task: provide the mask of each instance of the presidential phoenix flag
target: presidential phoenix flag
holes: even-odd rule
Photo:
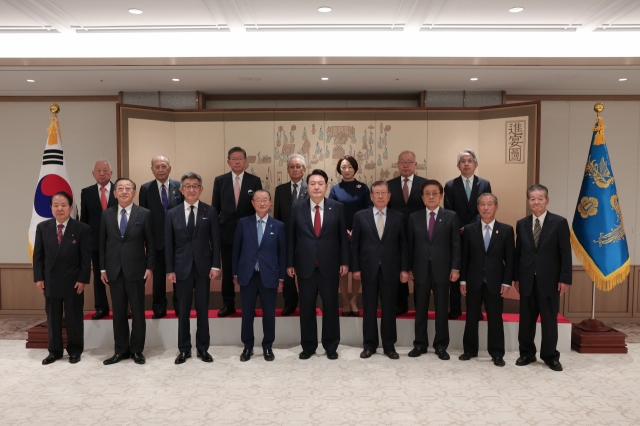
[[[73,197],[61,142],[61,134],[58,120],[55,116],[50,118],[51,122],[50,126],[47,128],[48,136],[42,159],[40,174],[35,192],[33,204],[31,221],[28,233],[29,254],[31,261],[33,257],[33,250],[35,239],[36,228],[39,223],[53,217],[50,206],[50,200],[51,196],[60,191],[65,191]],[[75,218],[75,208],[72,212],[72,217]]]
[[[630,271],[630,260],[621,210],[614,177],[604,138],[604,123],[602,118],[598,116],[593,131],[588,159],[585,167],[582,184],[572,225],[571,241],[574,252],[599,290],[608,291],[625,280]]]

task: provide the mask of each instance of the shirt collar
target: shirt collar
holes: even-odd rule
[[[475,178],[475,174],[474,173],[471,177],[467,178],[461,175],[460,176],[463,182],[464,183],[468,178],[470,181],[470,183],[473,183]]]
[[[414,178],[415,174],[413,174],[409,176],[405,179],[409,179],[407,180],[412,183]],[[403,182],[404,184],[404,181],[405,177],[400,176],[402,184]]]
[[[56,220],[56,226],[60,224],[62,224],[64,227],[65,229],[67,226],[69,221],[69,217],[65,222],[61,223]]]
[[[303,178],[302,178],[297,182],[295,182],[291,180],[290,183],[292,188],[293,188],[293,184],[296,183],[297,183],[299,189],[300,187],[301,189],[302,185]]]
[[[489,223],[485,223],[485,222],[481,220],[482,230],[484,234],[486,224],[487,225],[489,225],[491,231],[493,231],[495,224],[495,219]]]
[[[242,172],[238,175],[236,175],[232,170],[232,176],[233,180],[235,180],[237,176],[238,178],[239,176],[240,180],[242,180],[245,172],[244,171]]]
[[[263,217],[261,218],[256,212],[256,222],[263,220],[265,225],[268,219],[269,215],[268,213]]]
[[[129,217],[132,209],[133,203],[130,204],[130,205],[125,208],[124,207],[124,211],[125,209]],[[123,209],[119,204],[118,206],[118,215],[121,215],[121,212]]]
[[[164,184],[158,180],[156,178],[156,182],[159,190],[160,192],[162,188],[162,185],[165,185],[165,188],[168,193],[169,187],[170,180],[168,178],[167,180]]]
[[[186,201],[184,201],[185,210],[190,210],[190,206],[192,206]],[[195,200],[197,201],[192,205],[196,208],[194,209],[197,210],[199,205],[199,200]]]
[[[548,212],[546,209],[545,212],[537,218],[540,220],[541,227],[544,222],[545,219]],[[532,214],[532,218],[535,226],[535,221],[536,217],[535,214]]]
[[[111,182],[109,182],[105,185],[104,186],[106,190],[106,193],[110,193],[111,187]],[[97,184],[98,189],[100,192],[100,188],[103,186],[98,183]]]
[[[382,210],[378,210],[375,206],[373,208],[374,216],[377,215],[380,211],[384,214],[382,215],[385,216],[387,215],[387,207],[384,207]]]
[[[314,210],[316,205],[320,206],[320,209],[323,210],[324,210],[324,204],[325,200],[324,198],[317,204],[315,203],[311,200],[310,199],[311,209]]]
[[[438,207],[435,207],[437,208],[432,211],[434,212],[436,217],[437,217],[440,207],[439,205]],[[427,217],[429,217],[431,210],[430,210],[427,208],[426,207],[427,213]]]

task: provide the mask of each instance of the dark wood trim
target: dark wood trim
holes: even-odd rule
[[[507,103],[507,92],[503,90],[502,93],[502,103],[503,105]]]
[[[640,95],[528,95],[506,94],[506,101],[595,101],[640,101]]]
[[[424,90],[420,92],[420,95],[418,107],[421,108],[426,108],[427,106],[427,92],[428,91]]]
[[[106,96],[0,96],[0,102],[118,102],[118,96],[104,95]]]
[[[201,91],[196,91],[197,97],[197,109],[205,109],[206,107],[206,102],[204,98],[204,93]]]
[[[117,178],[120,178],[122,176],[122,172],[123,162],[121,161],[122,151],[121,125],[121,108],[122,104],[117,102],[116,107],[116,125],[117,147],[117,168],[116,166],[117,174]]]
[[[540,143],[541,121],[541,101],[536,101],[537,106],[536,125],[536,154],[535,184],[539,184],[540,174],[540,148],[541,144]]]
[[[316,93],[312,94],[205,94],[205,101],[240,101],[289,100],[315,101],[320,100],[416,100],[418,95],[415,93],[387,93],[375,94],[366,93],[342,94],[338,93],[334,94]]]
[[[119,91],[118,94],[118,103],[122,104],[123,102],[123,91]]]
[[[0,263],[0,269],[32,269],[32,264],[30,263]]]

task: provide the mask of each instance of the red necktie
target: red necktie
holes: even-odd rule
[[[64,227],[64,225],[62,224],[58,224],[57,229],[57,237],[58,245],[60,245],[62,241],[63,235],[62,231]]]
[[[100,198],[101,206],[103,211],[107,209],[107,203],[106,192],[106,188],[103,186],[100,187],[101,194]]]
[[[321,226],[320,209],[319,205],[316,205],[315,209],[316,209],[314,221],[314,230],[317,237],[319,237],[321,230]]]

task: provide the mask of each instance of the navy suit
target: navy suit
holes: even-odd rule
[[[258,244],[258,222],[257,215],[241,218],[237,227],[233,244],[232,271],[240,286],[242,310],[242,326],[241,339],[246,349],[251,350],[254,345],[254,334],[253,329],[256,301],[259,295],[263,312],[263,336],[262,346],[264,350],[271,349],[275,336],[275,311],[279,281],[284,281],[286,273],[286,237],[283,223],[268,216],[266,218],[266,224],[262,224],[264,230],[261,242]]]
[[[327,352],[336,352],[340,338],[338,307],[338,292],[340,272],[340,265],[349,265],[349,244],[342,203],[325,198],[322,225],[320,235],[316,236],[311,215],[311,199],[306,199],[292,206],[291,219],[287,233],[287,267],[294,267],[298,278],[300,299],[301,344],[304,351],[315,352],[318,345],[316,314],[316,301],[319,292],[323,308],[322,329],[322,345]]]
[[[475,175],[471,184],[471,193],[469,199],[467,199],[465,184],[462,177],[460,176],[447,182],[444,187],[444,208],[456,212],[458,216],[461,227],[481,220],[477,208],[477,200],[479,195],[492,192],[490,182]],[[461,312],[461,295],[458,281],[450,283],[450,310],[455,313]]]
[[[176,282],[174,286],[174,292],[179,294],[179,320],[178,343],[180,352],[190,352],[191,348],[190,321],[190,314],[195,290],[195,304],[197,316],[196,346],[199,351],[207,351],[210,344],[208,313],[210,290],[210,282],[209,275],[212,268],[220,269],[220,234],[217,210],[200,201],[194,214],[195,222],[193,236],[187,228],[186,209],[185,202],[168,211],[166,215],[164,232],[165,240],[166,273],[176,273]]]

